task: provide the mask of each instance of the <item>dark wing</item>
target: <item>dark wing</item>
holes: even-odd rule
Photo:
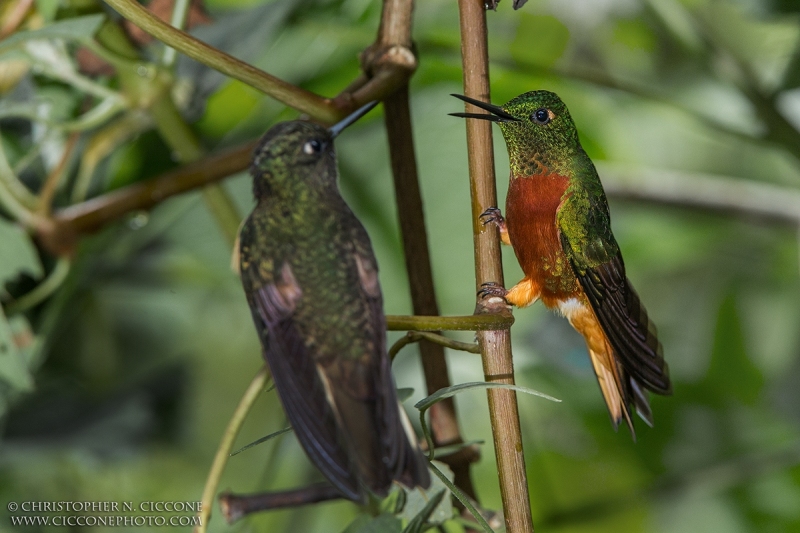
[[[362,478],[374,493],[385,496],[391,480],[396,480],[408,487],[422,486],[426,488],[431,484],[426,461],[417,444],[417,438],[397,398],[396,387],[391,371],[391,363],[386,350],[386,325],[376,263],[365,231],[360,226],[353,229],[359,234],[354,240],[356,247],[353,255],[358,275],[357,287],[362,301],[366,302],[366,331],[370,333],[372,351],[362,369],[368,373],[362,377],[373,391],[372,398],[354,398],[349,393],[358,388],[357,384],[344,389],[353,408],[342,411],[352,415],[365,410],[371,426],[364,429],[379,437],[376,448],[380,453],[372,458],[375,464],[361,463]],[[364,435],[354,430],[351,434],[353,439],[363,439]],[[361,403],[361,410],[352,404],[353,400]],[[362,459],[369,454],[361,454]]]
[[[278,391],[288,417],[300,442],[313,462],[331,483],[350,499],[365,501],[363,486],[384,497],[395,479],[411,487],[430,484],[426,461],[416,444],[416,436],[398,402],[385,345],[385,322],[375,260],[364,229],[353,219],[355,233],[351,239],[342,238],[340,243],[346,251],[345,265],[347,284],[337,293],[354,305],[343,305],[341,311],[350,313],[345,326],[357,330],[359,338],[353,340],[365,350],[350,357],[329,348],[320,353],[310,353],[296,318],[303,292],[287,262],[273,275],[275,279],[265,280],[264,270],[250,270],[264,285],[246,291],[268,363],[273,373]],[[324,305],[320,313],[336,308],[341,301],[333,300]],[[325,339],[317,339],[317,345],[326,345]]]
[[[297,437],[310,459],[329,481],[348,498],[355,501],[365,501],[357,478],[352,470],[350,457],[340,443],[335,414],[328,401],[325,386],[320,378],[314,356],[307,351],[302,335],[293,319],[296,300],[302,293],[291,275],[291,269],[287,262],[282,269],[281,278],[247,294],[256,327],[262,343],[264,356],[268,363],[285,411]]]
[[[629,379],[622,380],[626,387],[626,399],[635,403],[641,415],[648,421],[649,408],[643,387],[659,394],[671,394],[671,386],[668,371],[656,330],[638,296],[626,276],[623,260],[617,244],[611,232],[608,207],[603,195],[579,190],[563,201],[558,216],[561,244],[582,287],[616,355]],[[583,220],[588,224],[577,225],[570,221]]]
[[[609,261],[593,267],[577,268],[573,261],[575,273],[611,345],[626,371],[646,388],[659,394],[671,394],[671,389],[667,366],[664,360],[662,347],[657,337],[657,332],[638,296],[626,276],[621,255],[617,252]]]

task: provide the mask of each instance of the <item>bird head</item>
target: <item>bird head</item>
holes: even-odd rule
[[[254,180],[254,194],[257,199],[281,191],[336,185],[335,153],[333,140],[341,131],[371,110],[378,102],[371,102],[356,111],[329,129],[308,121],[298,120],[279,123],[266,132],[255,150],[250,170]]]
[[[532,175],[547,170],[553,171],[562,162],[566,161],[571,153],[580,148],[576,127],[564,103],[556,94],[548,91],[539,90],[525,93],[511,100],[502,106],[493,105],[461,95],[452,95],[490,113],[450,113],[453,116],[486,120],[498,123],[507,146],[513,174],[518,175]]]

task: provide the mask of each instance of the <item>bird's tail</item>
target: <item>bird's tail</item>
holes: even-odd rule
[[[602,328],[593,311],[587,306],[581,306],[567,315],[571,324],[585,339],[594,371],[615,430],[624,419],[634,439],[635,433],[632,415],[634,408],[643,420],[652,426],[652,416],[647,393],[635,379],[628,374],[618,360]]]

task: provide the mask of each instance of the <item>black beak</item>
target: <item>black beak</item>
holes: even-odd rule
[[[372,101],[357,110],[328,129],[333,138],[339,135],[342,131],[362,117],[375,107],[380,102],[376,101]]]
[[[491,115],[474,113],[451,113],[448,115],[457,117],[481,119],[496,122],[520,121],[521,120],[508,113],[498,106],[483,102],[462,95],[454,94],[450,95],[492,113]]]

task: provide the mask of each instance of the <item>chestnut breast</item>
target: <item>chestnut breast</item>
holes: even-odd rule
[[[568,178],[555,174],[545,173],[530,176],[511,178],[506,203],[506,221],[509,238],[518,260],[526,277],[539,287],[545,304],[549,306],[555,305],[556,301],[574,296],[580,291],[579,285],[561,245],[557,227],[556,214],[563,195],[568,185]]]

